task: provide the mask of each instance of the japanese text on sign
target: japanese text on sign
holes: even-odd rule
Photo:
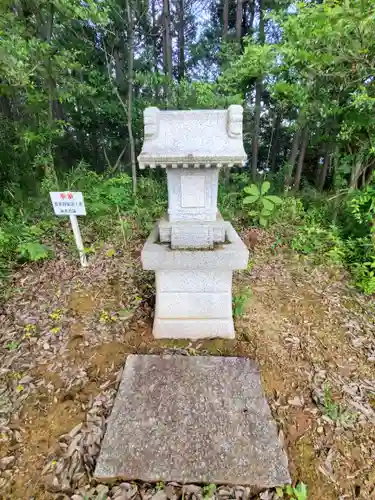
[[[50,192],[50,195],[55,214],[58,215],[86,215],[86,212],[82,192]]]

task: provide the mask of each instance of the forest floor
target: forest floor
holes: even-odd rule
[[[22,266],[12,277],[9,296],[0,314],[0,484],[1,498],[14,500],[60,498],[86,499],[113,498],[136,498],[148,499],[157,494],[158,500],[177,499],[180,494],[179,484],[161,486],[127,483],[110,488],[90,483],[90,479],[122,369],[127,354],[173,352],[189,355],[207,354],[249,356],[259,363],[265,391],[287,452],[293,481],[302,481],[308,485],[308,498],[314,500],[375,498],[375,370],[375,303],[351,287],[344,272],[339,269],[316,266],[286,248],[275,246],[273,236],[259,231],[250,267],[235,275],[234,292],[239,309],[236,321],[237,340],[209,340],[192,343],[154,340],[151,333],[154,293],[152,273],[141,271],[140,251],[144,241],[131,240],[125,249],[107,244],[91,256],[89,268],[81,269],[75,259],[61,252],[55,260]],[[247,499],[247,489],[218,488],[216,495],[221,498]],[[207,498],[207,489],[190,484],[183,497]],[[273,491],[263,493],[260,499],[275,499]],[[242,233],[243,240],[249,241],[249,234]]]

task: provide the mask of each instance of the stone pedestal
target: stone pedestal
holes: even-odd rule
[[[200,338],[215,337],[234,338],[235,334],[232,313],[232,272],[236,269],[246,268],[248,259],[248,250],[229,223],[223,222],[227,241],[223,244],[219,244],[212,250],[172,250],[168,244],[160,244],[158,240],[158,229],[157,225],[147,240],[142,252],[142,264],[144,269],[156,271],[156,303],[153,333],[156,338]]]
[[[145,110],[145,140],[139,159],[140,168],[160,166],[167,169],[168,195],[168,212],[165,218],[159,221],[146,243],[142,252],[142,268],[155,271],[156,279],[156,303],[153,333],[156,338],[195,338],[216,337],[235,338],[232,314],[232,270],[246,268],[248,259],[248,251],[230,224],[222,219],[217,207],[219,169],[224,166],[242,165],[246,158],[242,142],[242,106],[231,106],[228,110],[186,111],[160,111],[154,107]]]

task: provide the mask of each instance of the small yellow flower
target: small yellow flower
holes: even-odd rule
[[[52,320],[57,321],[59,321],[61,319],[62,315],[62,310],[60,309],[56,309],[56,310],[49,314],[49,316]]]
[[[24,389],[24,387],[20,384],[16,387],[16,391],[19,393],[21,393]]]
[[[99,321],[103,323],[111,322],[110,321],[111,319],[107,311],[103,310],[102,310],[100,314]]]
[[[61,331],[61,327],[55,327],[50,330],[52,334],[57,334]]]
[[[36,333],[36,325],[32,324],[26,324],[24,327],[25,334],[24,334],[26,338],[29,338],[31,335]]]

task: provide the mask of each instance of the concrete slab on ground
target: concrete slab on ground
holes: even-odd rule
[[[286,455],[278,440],[277,429],[261,387],[259,371],[256,363],[246,358],[230,357],[163,355],[128,355],[119,389],[103,441],[94,476],[102,481],[136,479],[151,482],[207,483],[249,485],[257,489],[268,488],[290,482]]]

